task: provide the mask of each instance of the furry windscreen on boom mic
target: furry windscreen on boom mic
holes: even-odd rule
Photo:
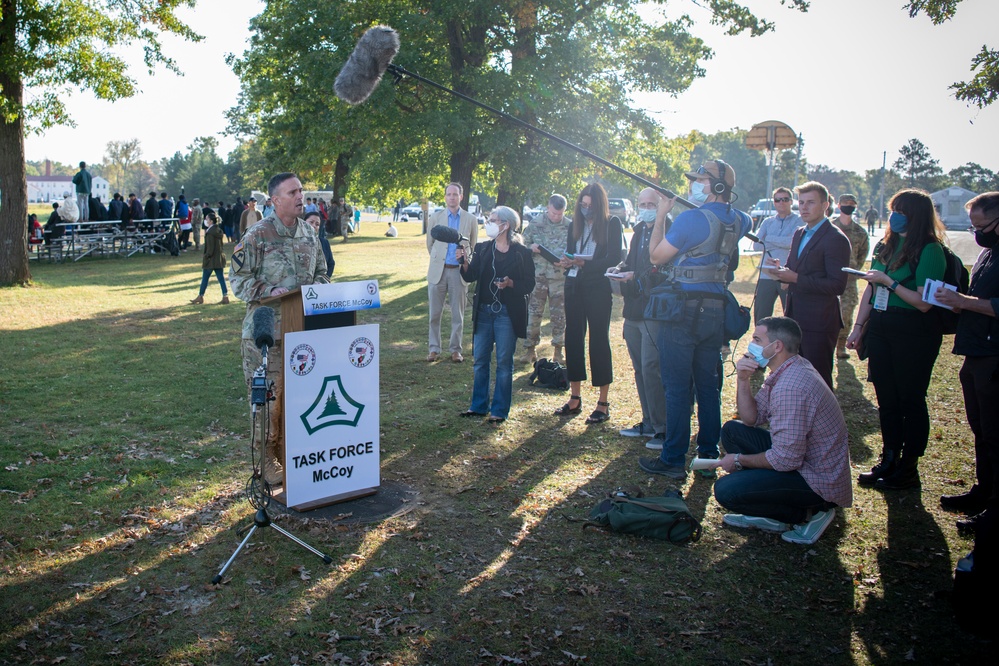
[[[400,44],[398,33],[389,26],[380,25],[368,29],[358,42],[353,52],[337,77],[334,86],[337,97],[348,104],[356,105],[365,101],[376,88],[388,66],[399,50]]]
[[[430,229],[430,234],[433,239],[440,242],[457,244],[469,240],[460,234],[457,230],[445,225],[436,225]]]
[[[255,345],[261,349],[265,346],[269,348],[274,345],[275,312],[271,307],[263,306],[255,310],[252,318],[253,328],[253,334]]]

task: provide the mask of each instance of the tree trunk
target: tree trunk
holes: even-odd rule
[[[461,183],[463,192],[462,200],[460,206],[467,210],[470,194],[471,178],[475,165],[470,145],[467,143],[459,149],[452,151],[449,160],[451,182]]]
[[[24,124],[23,115],[19,114],[11,123],[0,115],[0,286],[27,284],[30,280],[27,241],[27,196],[24,141]],[[20,109],[23,99],[23,86],[20,79],[0,74],[0,89],[15,109]]]

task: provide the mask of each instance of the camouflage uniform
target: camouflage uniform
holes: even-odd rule
[[[242,354],[244,375],[248,389],[254,372],[261,362],[261,355],[253,340],[253,314],[260,306],[260,299],[268,297],[275,287],[284,287],[291,290],[302,285],[329,282],[326,276],[326,261],[316,234],[310,225],[299,219],[294,227],[288,228],[276,217],[271,215],[251,227],[234,248],[230,265],[229,281],[234,295],[247,303],[247,310],[242,329]],[[283,394],[282,376],[283,360],[282,351],[280,309],[275,307],[274,346],[268,349],[267,383],[274,382],[275,401],[269,403],[269,430],[264,449],[264,478],[272,484],[280,481],[280,466],[275,467],[273,463],[284,459],[282,416]]]
[[[853,327],[854,316],[857,306],[859,297],[858,290],[858,276],[848,275],[846,288],[841,297],[841,309],[844,326],[840,331],[837,342],[837,351],[842,354],[846,352],[845,342]],[[868,233],[859,225],[852,221],[847,226],[843,226],[837,218],[834,223],[847,237],[851,244],[850,268],[861,270],[865,268],[870,247]]]
[[[534,254],[536,286],[531,295],[529,310],[528,337],[525,343],[526,347],[536,347],[540,341],[540,330],[547,299],[549,309],[552,331],[552,345],[560,347],[564,345],[565,322],[564,293],[565,276],[562,269],[546,260],[538,254]],[[522,234],[526,245],[538,244],[544,246],[556,254],[560,254],[565,247],[568,229],[572,219],[565,215],[560,223],[553,223],[544,212],[537,215]]]

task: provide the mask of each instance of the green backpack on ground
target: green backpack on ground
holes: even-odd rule
[[[594,525],[618,532],[630,534],[681,544],[698,541],[701,535],[701,526],[690,512],[679,493],[674,493],[669,496],[633,498],[623,491],[617,491],[609,497],[603,500],[591,510],[589,518],[584,527]]]

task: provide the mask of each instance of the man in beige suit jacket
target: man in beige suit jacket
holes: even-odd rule
[[[450,226],[468,239],[468,243],[461,243],[469,257],[476,243],[478,224],[475,216],[460,208],[464,188],[458,183],[450,183],[445,190],[446,208],[431,215],[428,222],[427,245],[430,258],[427,277],[430,313],[429,326],[429,362],[437,361],[441,353],[441,320],[445,298],[449,296],[451,315],[451,333],[448,350],[453,362],[462,362],[461,348],[462,344],[464,310],[466,304],[467,286],[460,274],[459,263],[455,257],[455,251],[458,245],[445,243],[434,240],[429,230],[438,225]]]

